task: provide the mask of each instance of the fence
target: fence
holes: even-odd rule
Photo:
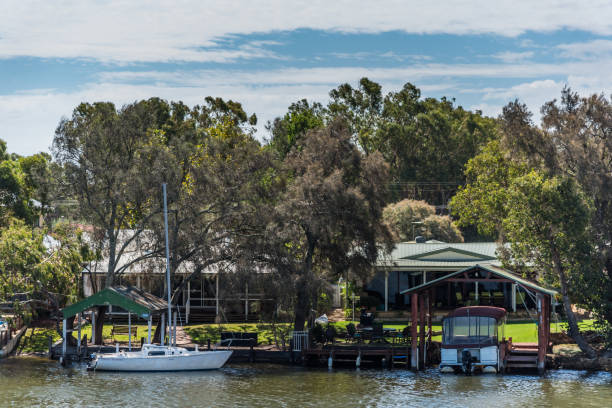
[[[293,346],[292,351],[300,352],[308,349],[309,345],[309,338],[308,331],[292,331],[292,344]]]
[[[9,321],[4,321],[4,319],[0,320],[0,348],[4,347],[11,340],[13,336],[23,325],[23,321],[20,316],[12,316]]]

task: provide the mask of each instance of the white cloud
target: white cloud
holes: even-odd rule
[[[156,1],[134,0],[129,1],[119,0],[96,1],[92,0],[4,0],[2,22],[0,29],[0,58],[24,56],[72,58],[89,58],[111,62],[158,61],[223,61],[240,57],[252,58],[261,55],[263,44],[253,45],[254,50],[223,51],[214,48],[216,39],[229,35],[281,31],[305,28],[346,32],[379,32],[395,30],[423,34],[434,33],[467,34],[491,33],[506,36],[515,36],[527,31],[548,32],[564,28],[587,31],[603,35],[612,35],[612,2],[605,0],[591,0],[587,3],[570,3],[561,0],[521,1],[514,0],[484,1],[455,0],[431,2],[392,0],[384,2],[356,0],[299,0],[237,1],[229,2],[194,0]]]
[[[561,50],[561,56],[568,58],[582,60],[595,60],[603,58],[612,58],[612,40],[597,39],[592,41],[587,42],[571,43],[558,45],[556,48]]]
[[[305,98],[326,103],[329,90],[344,82],[355,84],[359,78],[366,76],[382,85],[384,92],[398,89],[406,82],[411,82],[422,89],[424,96],[445,94],[457,97],[457,103],[495,116],[508,101],[518,98],[527,103],[537,117],[542,102],[558,97],[563,86],[567,83],[581,93],[603,92],[609,94],[612,88],[606,67],[612,66],[612,60],[605,59],[600,61],[584,61],[559,64],[545,64],[528,62],[501,64],[414,64],[393,68],[338,67],[322,68],[294,68],[254,71],[214,70],[161,72],[156,71],[138,72],[123,71],[102,73],[96,83],[85,84],[77,90],[68,92],[49,89],[29,91],[0,96],[0,138],[6,140],[10,151],[25,154],[47,149],[51,144],[54,130],[62,116],[69,116],[76,105],[84,101],[112,101],[119,106],[141,99],[156,96],[171,100],[181,100],[190,105],[203,102],[204,96],[213,95],[241,102],[247,111],[258,114],[261,129],[266,121],[284,113],[289,104],[299,99]],[[490,88],[469,88],[471,81],[484,78],[512,80],[523,79],[521,83],[513,86]]]
[[[503,52],[493,55],[493,57],[507,63],[512,63],[522,61],[530,58],[535,54],[529,50],[525,52]]]

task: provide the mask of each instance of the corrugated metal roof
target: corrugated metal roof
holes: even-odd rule
[[[420,243],[404,242],[397,244],[391,253],[381,256],[377,262],[377,267],[393,267],[410,269],[441,270],[455,270],[473,266],[479,263],[488,262],[494,264],[501,265],[497,259],[497,243],[493,242],[471,243]],[[443,256],[433,259],[425,259],[424,257],[431,256],[435,254],[444,255],[447,250],[448,252],[446,260]],[[473,259],[462,259],[468,256],[473,256]]]
[[[558,293],[554,290],[545,288],[535,283],[522,278],[518,276],[510,271],[494,265],[488,264],[479,264],[451,273],[439,278],[400,292],[402,294],[408,294],[432,287],[448,279],[472,270],[478,268],[489,272],[503,278],[511,280],[522,286],[553,296]]]
[[[383,266],[400,269],[429,270],[450,270],[454,271],[458,269],[462,269],[484,263],[480,260],[470,261],[435,261],[413,260],[407,259],[409,260],[398,260],[390,264],[379,264],[376,266]],[[490,264],[501,266],[500,261],[491,261]]]
[[[403,242],[397,244],[390,255],[390,258],[396,260],[403,258],[417,256],[447,248],[451,248],[495,258],[496,258],[497,243],[493,242],[469,243],[417,243]]]
[[[118,306],[139,316],[146,318],[154,312],[166,309],[168,305],[166,301],[160,298],[133,286],[115,286],[106,288],[95,294],[62,309],[62,314],[65,319],[76,315],[76,314],[96,306],[107,306],[109,305]]]

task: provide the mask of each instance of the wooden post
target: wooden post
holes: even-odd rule
[[[432,309],[433,309],[432,305],[434,297],[433,292],[433,288],[428,296],[427,309],[427,323],[429,336],[428,341],[428,343],[431,343],[432,323]]]
[[[512,283],[512,293],[511,297],[512,303],[512,308],[513,312],[516,312],[516,299],[517,289],[517,285],[516,283]]]
[[[384,310],[385,312],[388,311],[388,294],[389,296],[388,289],[388,282],[389,274],[388,270],[385,270],[385,279],[384,298]]]
[[[245,283],[245,323],[248,322],[248,283]]]
[[[185,319],[185,323],[188,324],[189,320],[190,308],[190,296],[191,290],[190,285],[190,281],[188,281],[187,286],[187,298],[185,307],[186,313]]]
[[[216,277],[216,283],[215,300],[216,304],[215,302],[216,319],[218,319],[219,313],[219,272],[217,272]]]
[[[160,345],[163,346],[165,342],[165,334],[166,330],[165,321],[165,313],[162,313],[161,316],[161,328],[160,326],[161,332],[160,341]]]
[[[172,345],[175,346],[176,346],[177,340],[177,311],[173,312],[173,340]]]
[[[418,316],[418,305],[419,297],[417,293],[412,293],[411,298],[411,369],[414,371],[418,370],[418,352],[417,348],[418,340],[417,334]]]
[[[426,305],[425,298],[426,294],[422,294],[419,298],[419,350],[419,369],[424,369],[425,363],[425,330],[426,326],[425,317],[425,303]]]
[[[552,296],[550,295],[545,295],[544,297],[545,305],[545,309],[546,313],[544,315],[545,340],[546,348],[546,352],[548,352],[548,350],[550,343],[550,321],[552,301]]]
[[[92,335],[91,337],[93,341],[92,342],[94,345],[96,342],[96,336],[95,338],[96,330],[96,312],[94,308],[91,312]]]
[[[545,367],[545,360],[546,350],[547,346],[545,338],[545,320],[544,316],[545,314],[544,297],[541,293],[537,293],[537,302],[538,324],[538,350],[537,365],[538,371],[541,375],[544,371]]]
[[[77,322],[78,326],[78,332],[77,347],[77,351],[80,356],[81,344],[81,313],[79,312],[78,314],[78,318]]]
[[[151,339],[152,321],[152,316],[153,315],[149,314],[148,321],[148,332],[147,343],[150,344],[151,344]]]
[[[67,348],[67,330],[66,326],[67,324],[67,320],[65,319],[63,319],[63,324],[62,333],[63,337],[62,350],[62,355],[65,359]]]

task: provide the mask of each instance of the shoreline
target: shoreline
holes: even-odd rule
[[[580,356],[569,356],[548,354],[546,361],[547,371],[565,370],[578,371],[601,372],[608,372],[612,373],[612,358],[604,357],[599,357],[592,359]],[[291,363],[290,361],[282,362],[257,359],[250,361],[246,358],[240,358],[230,362],[230,364],[256,364],[254,365],[264,364],[301,366],[301,364]],[[55,361],[48,358],[48,354],[44,352],[30,352],[17,355],[12,355],[7,357],[7,359],[34,358],[48,359],[50,361]],[[525,374],[524,370],[510,373],[511,374]],[[403,369],[394,369],[398,371]],[[346,369],[350,369],[347,365]]]

